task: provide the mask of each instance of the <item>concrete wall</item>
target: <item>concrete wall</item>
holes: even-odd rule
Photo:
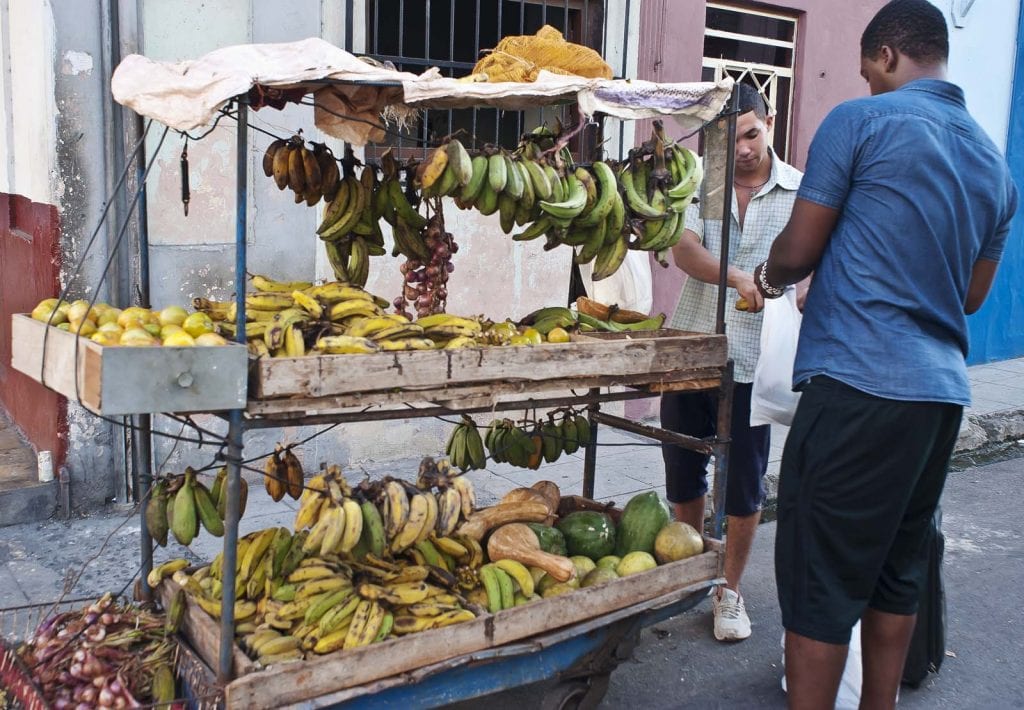
[[[967,14],[962,16],[953,10],[966,4],[961,0],[930,0],[943,11],[950,30],[949,79],[964,89],[969,110],[1001,150],[1005,150],[1009,123],[1014,63],[1018,41],[1018,18],[1020,3],[1016,0],[990,0],[986,2],[974,2]]]
[[[9,0],[6,4],[4,36],[5,62],[4,101],[7,118],[4,144],[8,157],[0,171],[0,192],[22,195],[37,203],[48,204],[53,202],[54,187],[53,183],[57,136],[53,118],[55,114],[55,96],[43,87],[52,87],[54,82],[55,32],[51,3],[37,0]]]

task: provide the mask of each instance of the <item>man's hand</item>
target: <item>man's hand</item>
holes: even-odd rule
[[[756,286],[754,280],[753,275],[746,272],[737,272],[734,281],[734,286],[739,294],[740,298],[744,300],[747,306],[744,310],[750,313],[756,313],[761,311],[764,307],[764,298]]]
[[[813,273],[795,285],[796,293],[796,305],[802,314],[809,289],[811,281],[813,277]]]

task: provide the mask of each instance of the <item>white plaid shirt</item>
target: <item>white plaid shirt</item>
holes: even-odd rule
[[[788,222],[803,173],[772,155],[772,168],[768,182],[750,201],[746,210],[744,226],[740,229],[735,191],[733,197],[729,257],[730,264],[749,273],[767,257],[772,243]],[[762,314],[751,314],[735,310],[738,293],[730,287],[726,295],[725,317],[729,357],[735,361],[734,378],[736,382],[752,383],[760,346]],[[693,332],[714,333],[717,303],[717,284],[706,284],[695,278],[687,277],[670,327]],[[686,229],[695,233],[705,248],[717,258],[720,254],[722,229],[722,220],[701,220],[699,205],[691,205],[686,212]]]

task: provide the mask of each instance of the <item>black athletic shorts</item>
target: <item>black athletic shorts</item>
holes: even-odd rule
[[[785,447],[780,476],[775,556],[776,578],[783,625],[788,630],[825,643],[847,644],[853,626],[867,608],[904,616],[916,613],[920,590],[926,575],[927,551],[933,532],[931,520],[944,486],[950,458],[959,433],[962,406],[945,403],[889,400],[870,395],[831,378],[816,375],[805,386]]]
[[[770,425],[750,427],[751,383],[737,383],[734,388],[728,470],[726,480],[726,500],[725,511],[727,515],[743,517],[758,512],[763,505],[765,494],[763,482],[770,451]],[[698,438],[714,437],[717,427],[717,391],[709,392],[692,392],[664,393],[661,399],[661,426],[666,429]],[[706,469],[710,456],[669,444],[663,444],[662,449],[666,472],[666,495],[671,502],[682,503],[704,496],[708,489]]]

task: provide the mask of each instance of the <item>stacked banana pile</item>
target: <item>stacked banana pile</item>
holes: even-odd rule
[[[218,537],[223,536],[227,502],[226,489],[227,468],[221,468],[210,489],[197,479],[197,473],[189,466],[184,473],[161,478],[154,483],[146,508],[145,517],[147,529],[152,539],[160,546],[167,546],[169,531],[181,545],[188,546],[199,533],[200,524],[211,534]],[[247,482],[240,478],[239,501],[240,518],[245,511],[248,493]]]
[[[477,503],[473,483],[462,476],[454,475],[448,460],[435,461],[427,456],[422,461],[416,487],[398,479],[387,478],[376,485],[371,484],[369,490],[376,498],[384,524],[388,550],[394,555],[413,548],[428,558],[426,563],[435,564],[440,559],[430,552],[430,548],[422,549],[420,543],[434,539],[447,538],[453,534],[461,522],[471,516]],[[472,552],[458,549],[452,560],[440,557],[442,568],[452,571],[455,562]],[[443,554],[450,554],[450,545],[442,543]]]
[[[384,313],[387,301],[356,286],[336,281],[314,286],[308,282],[281,282],[256,274],[251,280],[256,291],[246,295],[246,336],[250,351],[254,356],[299,357],[308,354],[337,354],[469,347],[478,345],[484,327],[478,319],[441,313],[422,318],[415,322],[402,315]],[[234,337],[236,309],[234,302],[195,298],[192,305],[199,311],[208,314],[222,332]]]
[[[393,637],[467,621],[477,617],[472,605],[459,593],[454,576],[404,558],[391,561],[368,554],[359,561],[334,553],[306,553],[310,533],[304,530],[291,535],[287,528],[268,528],[239,539],[235,611],[236,633],[243,648],[264,666],[303,659],[310,653],[321,654],[364,646]],[[155,568],[149,582],[157,584],[168,575],[186,591],[188,599],[216,619],[221,615],[223,560],[219,554],[212,563],[188,574],[182,570],[184,560],[174,560]]]
[[[272,177],[279,190],[289,188],[294,192],[296,204],[304,202],[309,206],[313,206],[323,199],[329,202],[335,198],[341,183],[341,178],[338,164],[332,152],[324,143],[312,143],[313,150],[306,149],[304,140],[299,134],[289,139],[278,139],[272,142],[263,155],[262,165],[265,176]]]
[[[551,332],[557,329],[568,330],[577,330],[582,333],[595,332],[635,332],[657,330],[664,324],[665,316],[661,314],[650,317],[630,311],[616,311],[621,314],[618,321],[608,316],[608,311],[591,311],[588,307],[580,308],[578,299],[576,310],[565,307],[544,307],[529,314],[521,320],[521,324],[535,330],[543,336],[549,336]],[[606,319],[597,318],[592,312],[604,314]],[[591,303],[595,302],[585,299]]]

